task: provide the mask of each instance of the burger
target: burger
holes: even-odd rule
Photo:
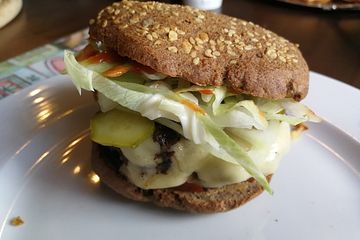
[[[288,150],[291,140],[291,131],[305,121],[319,121],[316,115],[299,101],[306,96],[308,89],[309,69],[297,46],[272,32],[250,22],[227,16],[199,10],[190,7],[152,2],[121,1],[116,2],[100,11],[95,19],[90,19],[89,44],[77,54],[65,50],[64,57],[67,72],[80,93],[84,90],[93,91],[100,110],[90,121],[91,139],[93,143],[92,167],[103,183],[124,197],[143,202],[152,202],[159,206],[200,213],[210,213],[226,211],[242,205],[265,190],[272,194],[269,182],[283,156]]]

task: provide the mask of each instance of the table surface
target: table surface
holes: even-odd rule
[[[360,89],[360,11],[331,11],[331,12],[289,5],[271,0],[225,0],[221,12],[248,20],[267,28],[283,36],[293,42],[300,44],[300,48],[309,65],[311,70],[327,75],[356,87]],[[0,61],[8,59],[31,49],[53,41],[61,37],[86,27],[89,19],[96,15],[99,9],[111,3],[109,0],[59,0],[55,1],[33,0],[24,2],[24,7],[21,13],[11,23],[0,30]]]

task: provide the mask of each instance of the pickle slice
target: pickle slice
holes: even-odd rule
[[[146,139],[153,134],[154,130],[154,122],[134,112],[127,111],[123,111],[116,109],[103,113],[97,113],[91,120],[90,126],[91,134],[91,138],[93,141],[105,146],[124,147],[135,147],[141,143]]]

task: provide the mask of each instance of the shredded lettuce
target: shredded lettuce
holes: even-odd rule
[[[222,158],[224,154],[228,159],[224,159],[228,161],[232,159],[239,163],[248,173],[256,179],[258,183],[264,187],[270,194],[272,191],[268,184],[267,180],[263,174],[256,166],[253,161],[244,149],[241,147],[220,128],[213,122],[208,118],[204,116],[199,116],[202,122],[210,135],[210,136],[214,138],[213,140],[217,142],[217,147],[221,150],[217,152],[222,154],[220,155],[216,154],[217,157]],[[207,142],[211,144],[211,141]],[[212,144],[212,148],[215,144]],[[235,161],[229,161],[234,162]]]
[[[235,104],[229,103],[221,104],[221,107],[218,107],[217,114],[213,118],[214,120],[219,126],[224,127],[247,128],[250,129],[254,127],[262,130],[266,128],[268,124],[267,121],[252,100],[244,100]]]
[[[157,122],[175,131],[181,135],[183,134],[183,131],[182,126],[178,123],[165,118],[159,118],[155,120]]]
[[[214,98],[212,102],[211,101],[212,111],[214,115],[218,115],[219,113],[219,108],[223,100],[225,99],[226,95],[226,88],[224,87],[219,87],[215,89],[214,90]]]
[[[148,73],[144,71],[141,73],[143,73],[145,77],[151,80],[161,80],[166,78],[168,76],[160,73]]]
[[[268,192],[272,192],[270,187],[265,177],[257,167],[244,149],[225,133],[224,130],[215,123],[207,113],[197,111],[187,104],[184,104],[184,100],[191,102],[183,95],[177,94],[170,90],[165,88],[158,88],[132,83],[111,80],[95,72],[88,69],[77,62],[73,53],[65,50],[64,59],[67,70],[79,92],[81,93],[81,88],[92,91],[96,90],[112,101],[133,111],[139,112],[143,116],[152,120],[163,119],[168,119],[181,124],[184,137],[192,141],[196,144],[208,144],[212,154],[224,160],[240,165],[264,187]],[[223,99],[227,95],[225,90],[224,96],[220,95],[217,100],[215,99],[216,104],[220,105]]]
[[[204,103],[208,103],[213,99],[214,95],[214,90],[215,88],[211,86],[201,86],[193,85],[191,86],[183,87],[176,89],[172,90],[178,93],[197,92],[199,92],[201,96],[201,99]],[[201,91],[207,91],[211,93],[205,93]]]
[[[322,120],[317,116],[306,106],[302,104],[291,99],[271,100],[266,100],[258,98],[254,100],[260,111],[264,112],[265,116],[267,120],[278,120],[287,122],[292,125],[296,125],[306,121],[319,122]]]

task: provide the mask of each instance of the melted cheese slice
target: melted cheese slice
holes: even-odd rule
[[[203,145],[197,145],[183,138],[170,149],[174,152],[171,166],[166,174],[156,173],[156,166],[161,160],[154,157],[160,150],[158,143],[153,142],[152,138],[149,138],[135,148],[120,148],[129,161],[127,165],[122,167],[122,173],[128,177],[130,181],[140,188],[147,189],[153,189],[166,188],[178,186],[186,182],[191,175],[196,172],[200,182],[205,187],[219,187],[230,184],[237,183],[247,180],[251,177],[243,167],[225,161],[215,157],[209,153]],[[226,129],[229,135],[239,143],[243,147],[248,150],[250,156],[265,176],[274,173],[278,166],[281,158],[288,150],[291,141],[290,134],[290,127],[288,123],[275,121],[270,121],[266,130],[244,129]]]

